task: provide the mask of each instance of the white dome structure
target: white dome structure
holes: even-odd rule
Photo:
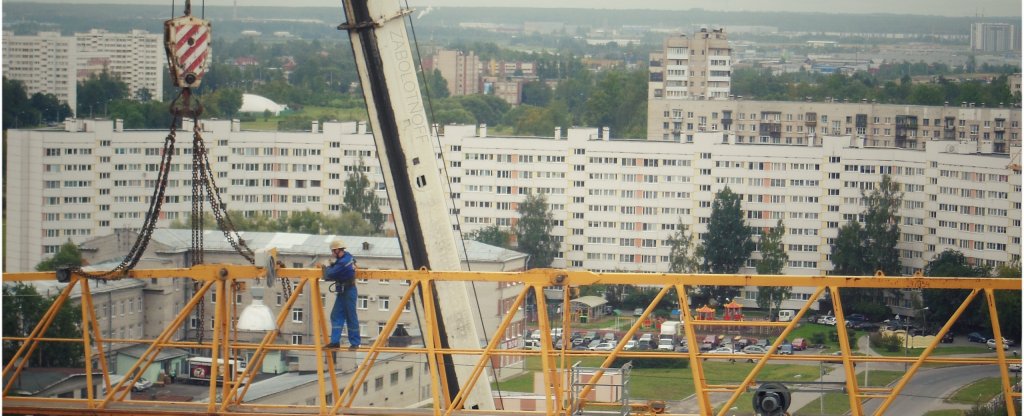
[[[278,104],[267,98],[262,96],[251,94],[242,94],[242,105],[238,112],[249,113],[264,113],[264,111],[268,110],[275,115],[279,115],[282,111],[287,110],[287,106],[285,105]]]

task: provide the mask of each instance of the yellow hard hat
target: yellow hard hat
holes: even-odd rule
[[[344,241],[340,239],[336,239],[331,242],[330,247],[331,250],[339,249],[343,249],[347,248],[347,247]]]

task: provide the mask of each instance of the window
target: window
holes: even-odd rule
[[[292,322],[295,323],[301,323],[303,322],[304,314],[304,310],[301,308],[293,308],[292,311]]]
[[[399,380],[399,371],[395,371],[390,374],[390,384],[393,385],[397,384]]]
[[[299,334],[293,334],[291,337],[291,344],[294,345],[299,345],[303,344],[303,335]]]
[[[368,296],[364,295],[359,295],[357,299],[357,309],[361,310],[365,310],[368,309],[368,300],[369,302]]]
[[[378,310],[381,311],[388,311],[390,308],[390,298],[387,296],[382,296],[378,297]]]
[[[384,376],[380,376],[375,379],[375,391],[379,391],[383,389],[384,385]]]

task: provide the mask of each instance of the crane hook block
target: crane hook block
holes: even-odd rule
[[[202,79],[208,69],[211,51],[211,26],[209,21],[197,18],[190,15],[186,15],[164,21],[164,42],[172,81],[178,88],[194,88],[199,86]]]

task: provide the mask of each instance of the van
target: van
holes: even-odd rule
[[[795,311],[791,310],[780,310],[778,313],[778,321],[781,322],[787,322],[791,321],[794,317],[795,315]]]
[[[524,343],[524,349],[531,350],[540,350],[541,345],[540,341],[532,339],[527,339]]]
[[[793,349],[799,351],[806,350],[808,347],[808,343],[806,339],[802,338],[795,338],[791,345]]]

